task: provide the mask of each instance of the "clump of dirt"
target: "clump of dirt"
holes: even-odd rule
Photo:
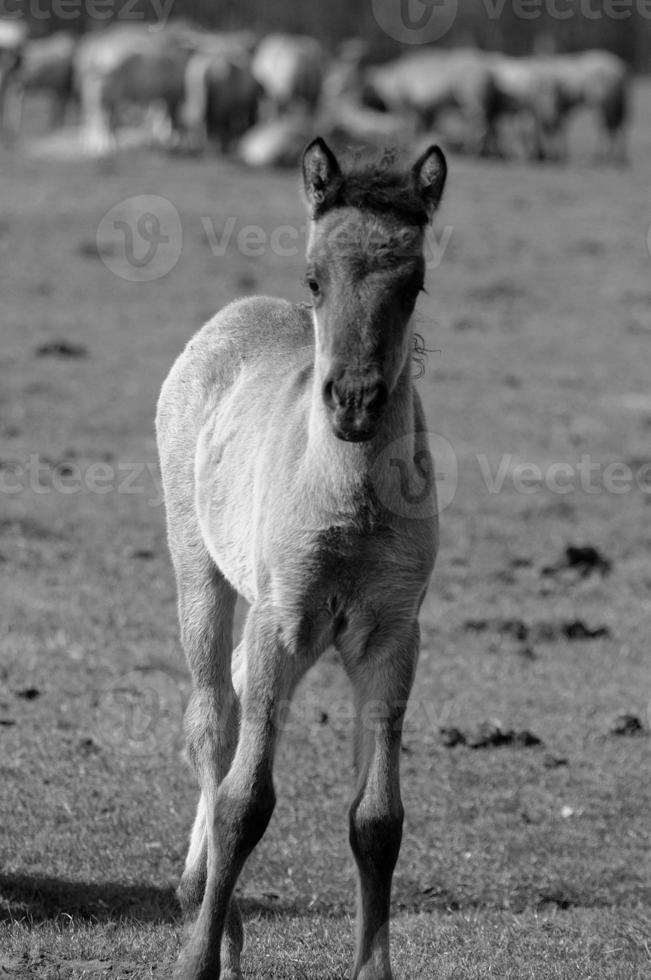
[[[618,716],[614,721],[609,734],[620,736],[626,736],[628,737],[641,735],[645,733],[645,728],[638,716],[629,713],[625,713]]]
[[[568,545],[561,559],[554,565],[545,566],[541,570],[541,574],[545,576],[554,576],[568,570],[576,571],[580,577],[586,578],[595,572],[605,577],[612,571],[612,563],[599,549],[592,545]]]
[[[550,621],[544,621],[528,624],[519,619],[498,618],[492,619],[470,619],[465,621],[463,626],[466,631],[479,632],[490,631],[499,633],[501,637],[511,639],[523,643],[534,644],[538,642],[555,642],[562,639],[573,641],[603,638],[612,636],[609,627],[602,625],[590,627],[582,619]]]
[[[92,736],[86,736],[79,740],[78,745],[80,752],[85,755],[93,755],[98,753],[101,751],[101,747]]]
[[[537,736],[527,730],[517,731],[511,729],[503,731],[498,723],[484,722],[467,739],[467,746],[472,749],[501,747],[509,745],[522,748],[537,746],[542,744],[542,740]]]
[[[452,748],[458,745],[466,745],[466,737],[461,730],[453,726],[441,727],[439,731],[442,741],[445,747]]]
[[[502,636],[511,638],[520,641],[525,641],[529,637],[530,627],[521,620],[517,619],[505,619],[501,618],[491,619],[469,619],[464,622],[464,630],[475,632],[494,631],[499,632]]]
[[[510,746],[520,748],[527,748],[542,745],[542,739],[527,730],[518,731],[511,729],[503,730],[497,722],[482,722],[477,729],[467,734],[455,727],[444,727],[439,730],[444,745],[451,748],[460,745],[466,745],[469,749],[492,748]]]
[[[530,568],[533,564],[532,560],[529,556],[523,555],[516,555],[511,558],[509,565],[513,569],[523,569]]]
[[[588,627],[582,620],[577,619],[562,624],[561,635],[568,640],[585,640],[603,638],[607,638],[611,636],[610,628],[604,626],[600,626],[593,628]]]
[[[83,345],[63,339],[52,340],[39,345],[36,349],[36,356],[41,357],[83,358],[88,356],[88,349]]]
[[[30,701],[35,700],[40,697],[42,692],[36,687],[28,687],[14,692],[16,697],[26,700]]]

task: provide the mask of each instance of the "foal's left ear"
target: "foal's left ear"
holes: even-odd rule
[[[303,154],[302,163],[303,182],[311,217],[316,218],[334,202],[343,180],[343,176],[335,156],[322,138],[316,137],[306,148]]]
[[[439,205],[443,192],[447,175],[447,164],[442,150],[437,145],[432,145],[421,155],[412,168],[412,176],[417,189],[425,204],[430,218]]]

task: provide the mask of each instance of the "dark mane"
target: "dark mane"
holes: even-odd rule
[[[314,217],[318,219],[334,207],[349,206],[381,215],[391,215],[406,224],[422,227],[428,223],[429,217],[425,204],[415,185],[410,172],[399,172],[393,166],[392,155],[379,161],[358,166],[344,173],[342,182],[335,196],[323,202],[316,208]]]

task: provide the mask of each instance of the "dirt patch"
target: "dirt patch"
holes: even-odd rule
[[[84,358],[88,356],[88,350],[84,345],[63,339],[49,341],[37,346],[35,353],[37,357],[79,358]]]
[[[637,715],[625,713],[616,717],[610,730],[610,734],[618,736],[639,736],[645,734],[645,727]]]
[[[473,731],[465,733],[460,729],[455,727],[443,727],[439,729],[442,742],[446,747],[451,748],[460,745],[465,745],[471,749],[495,748],[509,746],[517,748],[529,748],[539,746],[543,744],[540,738],[527,730],[518,731],[511,729],[505,730],[498,724],[494,722],[483,722]]]
[[[598,548],[592,545],[568,545],[563,555],[556,564],[542,567],[541,575],[554,576],[567,570],[576,571],[580,577],[585,578],[596,572],[604,577],[612,571],[612,563],[610,559],[606,558]]]
[[[576,641],[609,638],[612,632],[606,624],[592,627],[580,619],[541,621],[529,624],[519,619],[496,619],[467,619],[462,626],[466,631],[479,633],[490,632],[498,634],[502,637],[521,642],[537,643],[542,642],[557,642],[561,640]]]

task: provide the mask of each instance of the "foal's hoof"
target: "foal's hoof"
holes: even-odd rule
[[[196,952],[189,945],[181,953],[173,971],[173,980],[225,980],[225,974],[220,972],[219,961]]]

